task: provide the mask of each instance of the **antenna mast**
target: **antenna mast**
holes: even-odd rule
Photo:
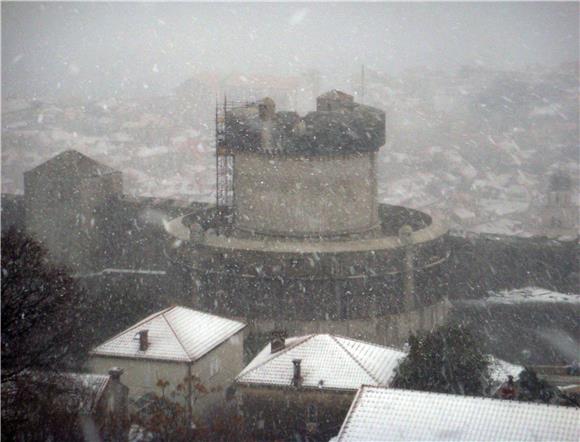
[[[233,176],[234,164],[234,158],[231,148],[227,143],[232,141],[228,139],[226,123],[228,111],[228,104],[227,97],[224,93],[223,109],[218,105],[216,99],[216,139],[215,143],[216,151],[216,205],[219,213],[226,215],[232,211],[234,198]]]
[[[364,104],[365,102],[365,72],[364,63],[361,68],[361,103]]]

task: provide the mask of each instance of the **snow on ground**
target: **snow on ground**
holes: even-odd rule
[[[534,236],[533,233],[529,232],[522,228],[522,222],[513,220],[506,218],[501,218],[489,222],[477,225],[468,229],[470,232],[486,234],[501,235],[512,235],[522,237],[530,237]]]
[[[483,210],[494,214],[498,216],[504,216],[508,214],[523,212],[527,210],[530,203],[526,201],[511,200],[493,199],[480,199],[479,202]]]
[[[580,294],[567,294],[556,292],[541,288],[535,287],[527,287],[525,288],[510,290],[505,290],[498,292],[490,292],[490,296],[484,300],[488,303],[501,304],[539,303],[565,303],[569,304],[580,305]]]

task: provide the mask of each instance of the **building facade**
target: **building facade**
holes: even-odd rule
[[[246,418],[246,431],[259,440],[276,440],[295,437],[310,437],[316,440],[327,440],[336,433],[350,406],[356,390],[362,385],[389,385],[395,373],[395,369],[401,359],[405,357],[405,353],[399,350],[330,334],[319,334],[288,338],[280,331],[272,335],[271,342],[252,360],[236,378],[235,385],[242,397],[243,413]]]
[[[579,223],[580,215],[578,203],[577,186],[574,180],[570,174],[564,170],[554,170],[550,176],[547,188],[545,205],[541,213],[543,229],[546,235],[551,238],[566,237],[573,238],[577,237],[578,233],[577,227]]]
[[[110,201],[123,195],[122,173],[93,160],[74,150],[68,150],[24,174],[25,222],[27,232],[45,245],[54,260],[77,271],[91,269],[94,265],[88,252],[96,246],[97,232],[95,220],[98,208]]]

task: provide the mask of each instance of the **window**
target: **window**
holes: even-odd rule
[[[232,345],[237,346],[242,345],[242,334],[238,333],[230,338],[230,342]]]
[[[212,377],[219,373],[220,369],[220,362],[219,358],[215,357],[211,360],[210,365],[210,377]]]
[[[263,414],[264,413],[260,411],[258,415],[258,417],[256,421],[256,426],[258,430],[263,430],[265,427],[265,420]]]
[[[352,294],[348,289],[340,294],[339,317],[341,319],[350,319],[351,310]]]
[[[316,404],[311,403],[307,405],[306,416],[306,422],[309,423],[314,423],[318,421],[318,412]]]

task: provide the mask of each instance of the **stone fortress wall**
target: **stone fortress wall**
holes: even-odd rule
[[[347,155],[308,157],[275,155],[267,156],[251,153],[237,153],[235,159],[234,179],[235,197],[235,223],[237,228],[258,234],[292,236],[329,236],[371,231],[379,226],[376,198],[376,176],[374,151]]]

